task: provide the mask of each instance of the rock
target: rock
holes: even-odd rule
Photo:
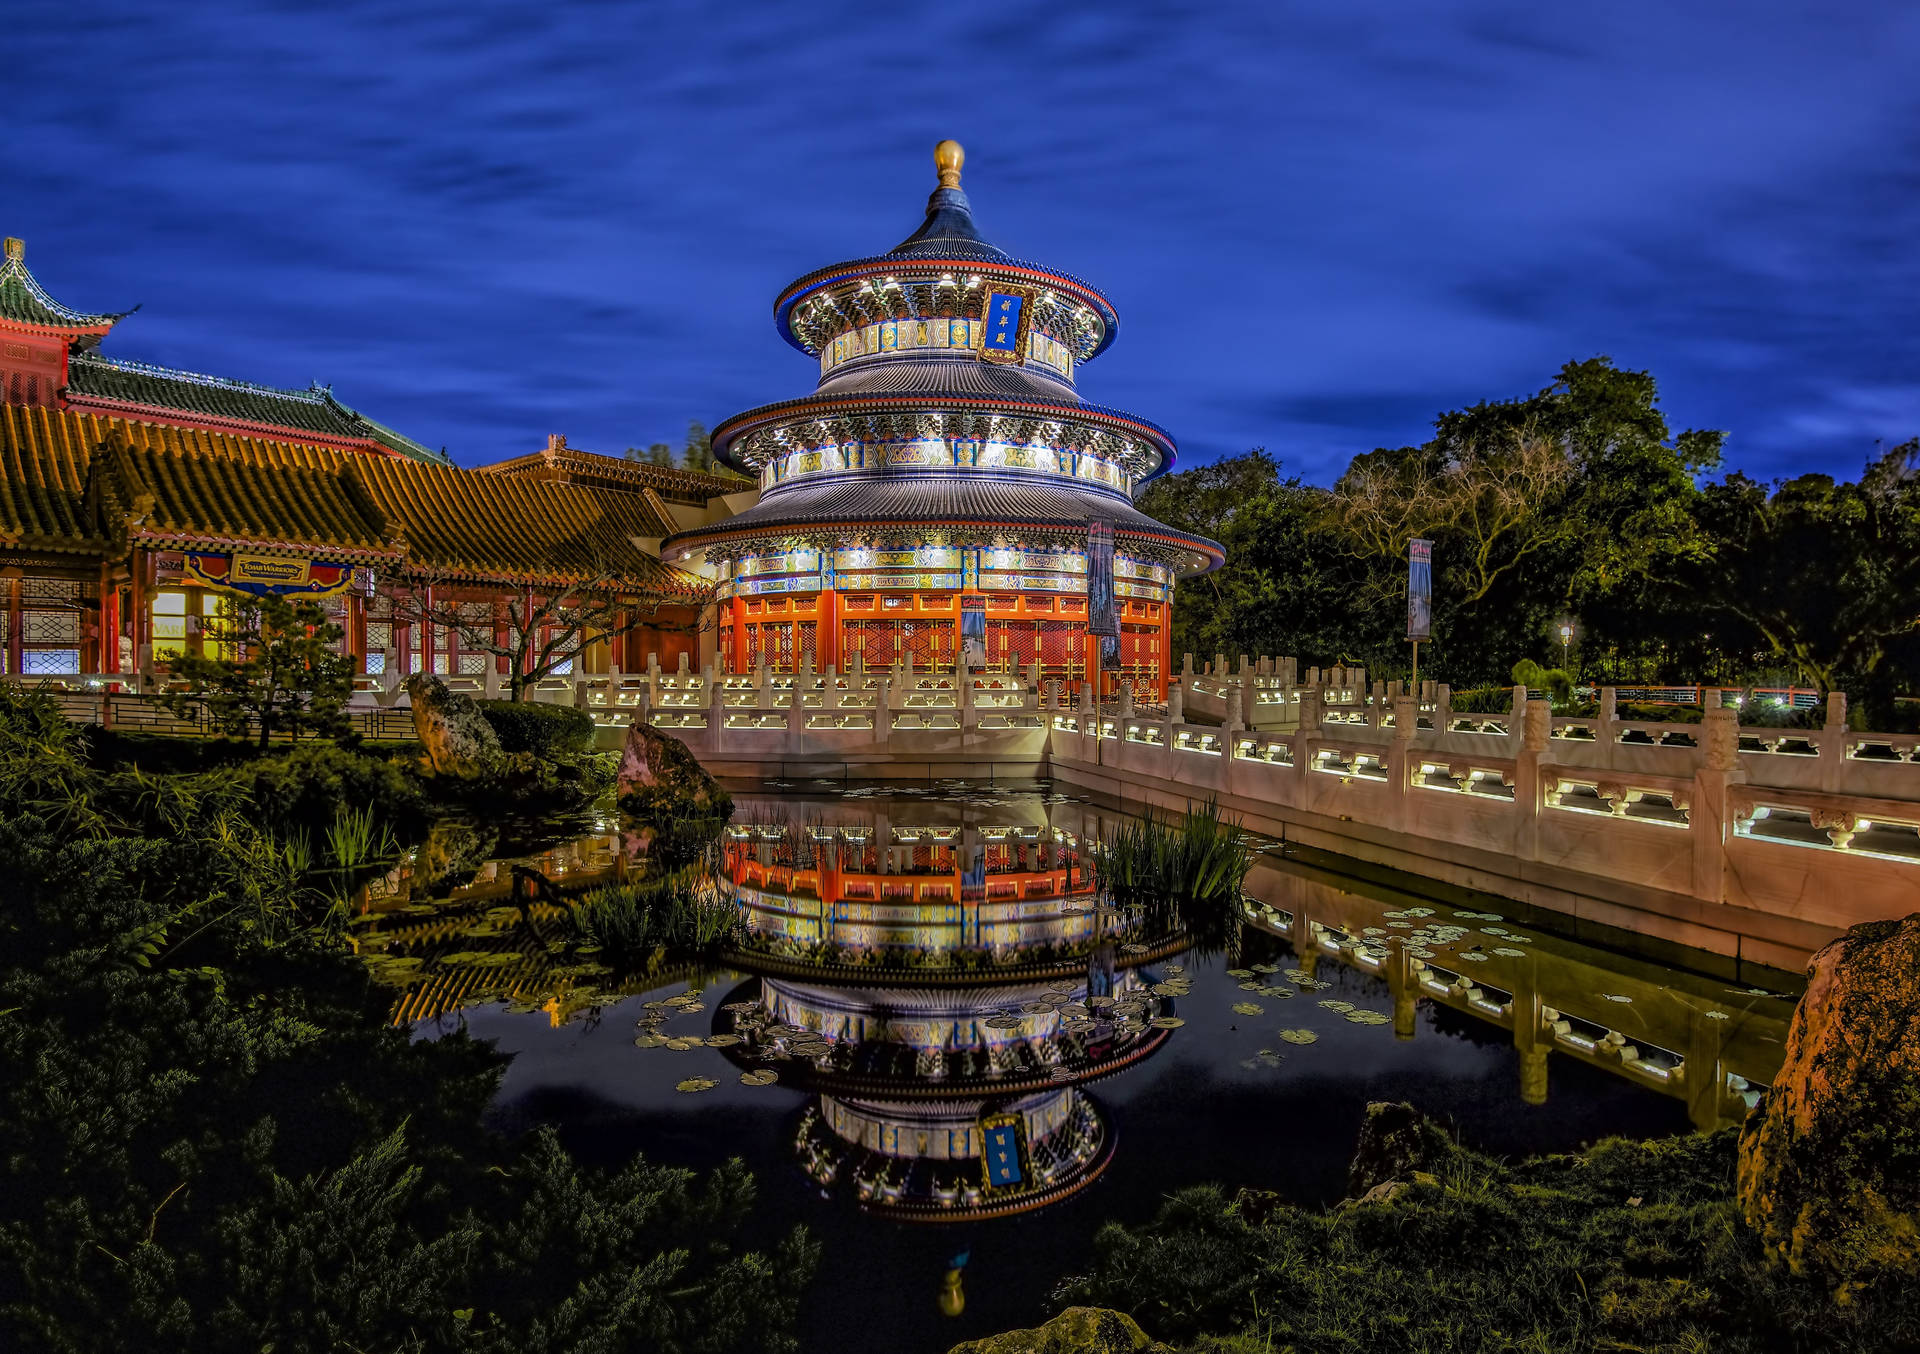
[[[416,736],[425,747],[428,766],[434,775],[469,780],[494,774],[506,760],[498,737],[473,698],[452,691],[437,676],[417,672],[405,679]]]
[[[1038,1328],[1014,1331],[955,1345],[948,1354],[1159,1354],[1171,1354],[1171,1347],[1151,1340],[1131,1317],[1119,1312],[1100,1308],[1071,1307]]]
[[[629,729],[617,773],[616,795],[621,801],[638,800],[637,807],[718,812],[723,805],[730,805],[731,800],[681,740],[664,733],[647,723],[636,720]]]
[[[1421,1175],[1430,1180],[1439,1166],[1460,1151],[1446,1132],[1407,1103],[1370,1102],[1349,1171],[1348,1198],[1366,1201],[1377,1187],[1390,1182],[1413,1182]]]
[[[1920,1087],[1920,913],[1902,920],[1861,924],[1817,952],[1808,968],[1808,986],[1790,1025],[1782,1069],[1764,1103],[1749,1115],[1740,1135],[1736,1193],[1742,1210],[1770,1253],[1797,1273],[1823,1276],[1843,1299],[1874,1279],[1920,1277]]]
[[[469,883],[493,856],[500,833],[454,819],[443,818],[433,822],[415,855],[410,877],[410,896],[426,898],[433,894]]]

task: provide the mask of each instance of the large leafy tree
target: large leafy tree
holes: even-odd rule
[[[170,659],[173,675],[187,682],[190,691],[170,693],[167,698],[174,711],[190,718],[201,707],[220,731],[243,737],[253,732],[264,749],[276,733],[330,735],[346,732],[345,704],[352,696],[352,662],[342,651],[343,630],[315,599],[271,596],[236,598],[233,605],[207,627],[202,651],[183,651]]]
[[[1329,498],[1328,517],[1335,539],[1366,567],[1369,606],[1380,609],[1403,586],[1406,540],[1417,535],[1435,541],[1436,649],[1456,680],[1501,680],[1512,663],[1542,649],[1553,618],[1562,611],[1604,610],[1609,600],[1669,581],[1711,549],[1693,512],[1696,476],[1718,464],[1721,433],[1671,430],[1658,405],[1658,388],[1649,373],[1620,370],[1604,357],[1564,365],[1555,383],[1524,399],[1482,403],[1438,416],[1433,439],[1421,445],[1358,455]],[[1639,635],[1607,635],[1609,643],[1635,643]]]
[[[1173,653],[1216,654],[1298,654],[1312,661],[1350,656],[1359,643],[1353,595],[1357,574],[1322,524],[1326,491],[1281,475],[1278,463],[1262,448],[1162,478],[1141,495],[1140,507],[1160,521],[1222,542],[1228,555],[1224,567],[1177,590],[1172,630]]]
[[[1909,441],[1878,456],[1853,483],[1811,473],[1767,486],[1737,472],[1704,489],[1697,517],[1715,546],[1696,571],[1698,596],[1735,625],[1731,642],[1748,644],[1759,659],[1790,669],[1798,681],[1826,690],[1853,688],[1870,701],[1869,715],[1885,714],[1898,676],[1889,662],[1915,634],[1920,617],[1920,443]]]

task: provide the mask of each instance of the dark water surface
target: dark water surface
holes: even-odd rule
[[[738,1155],[759,1179],[758,1243],[803,1222],[825,1245],[805,1316],[806,1349],[824,1354],[913,1354],[1043,1319],[1051,1286],[1086,1265],[1102,1221],[1145,1221],[1171,1192],[1207,1180],[1266,1189],[1314,1206],[1338,1199],[1366,1103],[1401,1099],[1452,1125],[1467,1145],[1505,1155],[1570,1149],[1611,1134],[1666,1135],[1739,1113],[1743,1090],[1772,1075],[1791,1002],[1555,937],[1548,918],[1461,916],[1449,905],[1353,884],[1269,854],[1248,882],[1258,908],[1234,957],[1118,955],[1114,994],[1148,1003],[1129,1029],[1067,1036],[1069,1010],[1004,1032],[981,1029],[976,1018],[1068,985],[989,968],[965,982],[942,977],[942,950],[998,948],[1009,962],[1060,959],[1091,932],[1083,848],[1115,815],[1070,795],[952,787],[829,795],[812,786],[740,797],[729,863],[761,943],[787,960],[596,991],[589,976],[508,956],[514,928],[499,913],[472,934],[451,933],[420,899],[499,901],[486,877],[412,892],[405,944],[427,967],[395,1008],[425,1036],[461,1025],[513,1055],[494,1113],[506,1132],[551,1123],[583,1158],[613,1166],[639,1151],[658,1161],[702,1169]],[[979,1148],[978,1118],[1012,1106],[1030,1140],[1030,1179],[1047,1169],[1057,1201],[1003,1218],[972,1217],[1017,1192],[981,1197],[979,1160],[907,1160]],[[1513,1021],[1538,1001],[1566,1026],[1545,1065],[1544,1103],[1525,1104]],[[659,1035],[703,1039],[742,1026],[750,1040],[735,1047],[636,1047],[641,1021],[664,1014],[656,1002],[692,990],[703,1011],[665,1016]],[[755,1061],[768,1021],[824,1031],[843,1075],[834,1083],[832,1057]],[[623,845],[611,827],[542,868],[585,868]],[[966,1251],[964,1312],[947,1317],[936,1303],[951,1258]],[[855,1177],[900,1181],[902,1197],[862,1209]],[[1309,964],[1280,933],[1289,915],[1315,923]],[[1427,948],[1426,974],[1389,978],[1402,945]],[[481,982],[461,975],[489,947],[502,954]],[[969,1221],[901,1221],[901,1210],[942,1210]],[[775,1068],[778,1084],[743,1085],[742,1069]],[[807,928],[832,926],[838,948],[822,951]],[[1147,985],[1171,978],[1191,991],[1155,997]],[[1361,1025],[1322,1001],[1380,1013]],[[966,1094],[999,1081],[1019,1084],[1015,1095]],[[1165,1032],[1144,1025],[1155,1012],[1185,1022]],[[1078,1072],[1057,1084],[1043,1079],[1054,1061]],[[1282,998],[1243,990],[1244,980],[1295,994]],[[1311,1031],[1314,1042],[1284,1042],[1280,1030]],[[841,1102],[837,1134],[821,1090]],[[716,1083],[697,1093],[675,1089],[694,1077]]]

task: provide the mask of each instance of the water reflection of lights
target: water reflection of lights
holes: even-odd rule
[[[823,1190],[901,1220],[956,1221],[1027,1211],[1066,1197],[1097,1178],[1114,1150],[1113,1130],[1085,1083],[1116,1073],[1159,1050],[1171,1033],[1153,1024],[1185,989],[1176,965],[1156,983],[1139,966],[1178,947],[1174,938],[1133,936],[1097,901],[1089,869],[1078,853],[1086,811],[1027,802],[1015,816],[999,805],[924,805],[840,799],[817,805],[743,806],[724,858],[742,905],[746,940],[735,962],[758,974],[721,1006],[715,1029],[742,1037],[725,1054],[743,1067],[778,1067],[782,1081],[817,1093],[794,1125],[794,1148],[802,1168]],[[1018,1143],[1017,1179],[990,1179],[985,1165],[993,1132],[1002,1158]],[[1072,828],[1048,820],[1052,812],[1074,817]]]

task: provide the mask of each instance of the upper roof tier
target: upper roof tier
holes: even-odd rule
[[[274,387],[85,352],[73,354],[68,367],[67,401],[73,406],[146,419],[164,419],[170,414],[185,414],[237,432],[268,436],[310,434],[331,442],[368,445],[414,459],[449,463],[447,455],[414,441],[337,400],[330,388],[316,383],[305,389]]]
[[[1070,275],[1012,256],[984,238],[974,221],[968,196],[959,186],[964,153],[956,141],[942,141],[935,151],[940,183],[929,198],[925,219],[919,229],[888,253],[831,265],[806,274],[786,288],[775,302],[775,326],[788,344],[816,357],[838,337],[887,321],[980,316],[988,291],[1010,286],[1034,293],[1034,317],[1077,363],[1092,359],[1113,341],[1119,320],[1110,301],[1094,287]]]
[[[41,287],[24,263],[25,242],[15,237],[7,237],[4,243],[5,259],[0,264],[0,328],[8,325],[75,338],[105,335],[118,320],[132,311],[112,313],[92,313],[78,311],[57,302]]]

